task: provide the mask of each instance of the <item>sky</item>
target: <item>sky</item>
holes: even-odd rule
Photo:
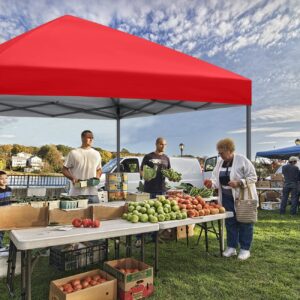
[[[300,137],[300,0],[294,0],[226,0],[135,0],[116,0],[112,1],[92,0],[0,0],[0,44],[37,26],[66,14],[73,15],[121,30],[185,53],[240,74],[252,80],[252,159],[257,151],[267,150],[295,145],[294,140]],[[147,153],[153,151],[156,137],[161,136],[166,138],[168,145],[166,153],[170,155],[180,155],[179,144],[183,143],[185,147],[183,153],[198,156],[210,156],[216,154],[215,146],[218,140],[228,136],[235,141],[237,153],[246,154],[246,107],[230,108],[121,120],[121,147],[133,152]],[[63,144],[75,147],[80,145],[80,132],[90,128],[95,134],[95,146],[112,151],[116,149],[116,121],[0,117],[0,144],[19,144],[40,146],[46,144]]]

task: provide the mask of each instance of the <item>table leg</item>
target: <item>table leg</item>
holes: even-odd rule
[[[222,258],[223,248],[223,234],[222,221],[220,220],[218,220],[218,224],[219,238],[220,255]]]
[[[115,259],[119,259],[119,255],[120,243],[120,238],[118,237],[114,239],[115,256]]]
[[[158,243],[159,245],[158,241],[159,233],[157,232],[159,231],[155,232],[155,255],[154,270],[154,275],[157,276],[158,272]]]
[[[131,235],[127,236],[126,237],[126,257],[131,257],[132,249],[132,239]]]
[[[225,219],[222,219],[221,224],[222,229],[221,233],[220,238],[222,242],[222,252],[224,251],[225,247],[225,242],[224,233],[225,223]]]
[[[24,299],[29,300],[31,300],[31,280],[32,270],[31,266],[32,260],[32,255],[31,250],[26,250],[25,258],[26,260],[26,298]]]
[[[196,245],[200,245],[199,244],[202,234],[203,230],[203,226],[199,224],[197,225],[199,225],[201,229],[199,235]]]
[[[26,290],[26,281],[25,281],[26,279],[25,272],[26,274],[25,269],[25,251],[21,251],[21,299],[24,300],[25,300],[26,293],[25,288]]]
[[[7,275],[6,281],[8,290],[11,296],[13,297],[14,293],[14,279],[16,266],[17,250],[15,246],[12,241],[10,241],[9,252],[8,262]]]
[[[189,227],[190,226],[186,225],[186,239],[187,247],[189,247]]]
[[[205,240],[206,252],[208,252],[208,231],[207,222],[205,222],[204,225],[205,236]]]
[[[144,248],[145,241],[145,237],[143,233],[141,235],[141,261],[144,262],[145,258],[145,246]]]
[[[108,259],[108,254],[109,240],[107,239],[105,239],[105,261],[109,260]]]

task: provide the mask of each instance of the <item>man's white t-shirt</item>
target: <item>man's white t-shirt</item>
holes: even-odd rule
[[[96,171],[102,168],[101,161],[101,157],[99,152],[92,148],[86,149],[80,148],[76,148],[78,149],[71,150],[66,159],[64,165],[70,172],[74,177],[80,180],[86,180],[90,178],[96,177]],[[71,183],[71,187],[68,195],[74,196],[81,195],[97,195],[97,187],[93,187],[77,188]]]

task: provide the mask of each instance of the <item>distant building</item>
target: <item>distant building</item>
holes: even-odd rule
[[[36,156],[33,156],[28,159],[28,166],[32,168],[34,170],[40,170],[42,168],[43,164],[42,159],[40,157]]]
[[[11,164],[12,168],[22,168],[26,167],[27,163],[27,158],[22,156],[14,155],[16,156],[12,156],[11,160]]]
[[[32,155],[32,154],[24,152],[20,152],[16,154],[17,157],[29,159]]]

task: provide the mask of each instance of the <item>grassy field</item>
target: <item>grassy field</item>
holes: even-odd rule
[[[255,227],[255,236],[250,259],[241,263],[235,258],[224,259],[218,256],[218,243],[214,237],[210,235],[210,254],[205,253],[204,240],[200,242],[199,246],[195,246],[196,236],[190,239],[190,248],[186,247],[185,240],[160,244],[159,259],[160,272],[155,281],[155,293],[150,299],[156,300],[179,299],[183,300],[190,299],[271,299],[300,299],[300,215],[293,217],[288,215],[281,217],[278,212],[266,211],[259,211],[259,221]],[[42,257],[34,269],[32,287],[34,300],[48,300],[49,282],[54,279],[60,278],[73,273],[64,273],[56,270],[48,265],[48,258]],[[146,262],[153,265],[153,244],[146,244]],[[0,299],[9,299],[3,278],[0,282]],[[19,275],[16,281],[16,287],[19,288]],[[138,257],[138,253],[134,251],[134,256]]]

